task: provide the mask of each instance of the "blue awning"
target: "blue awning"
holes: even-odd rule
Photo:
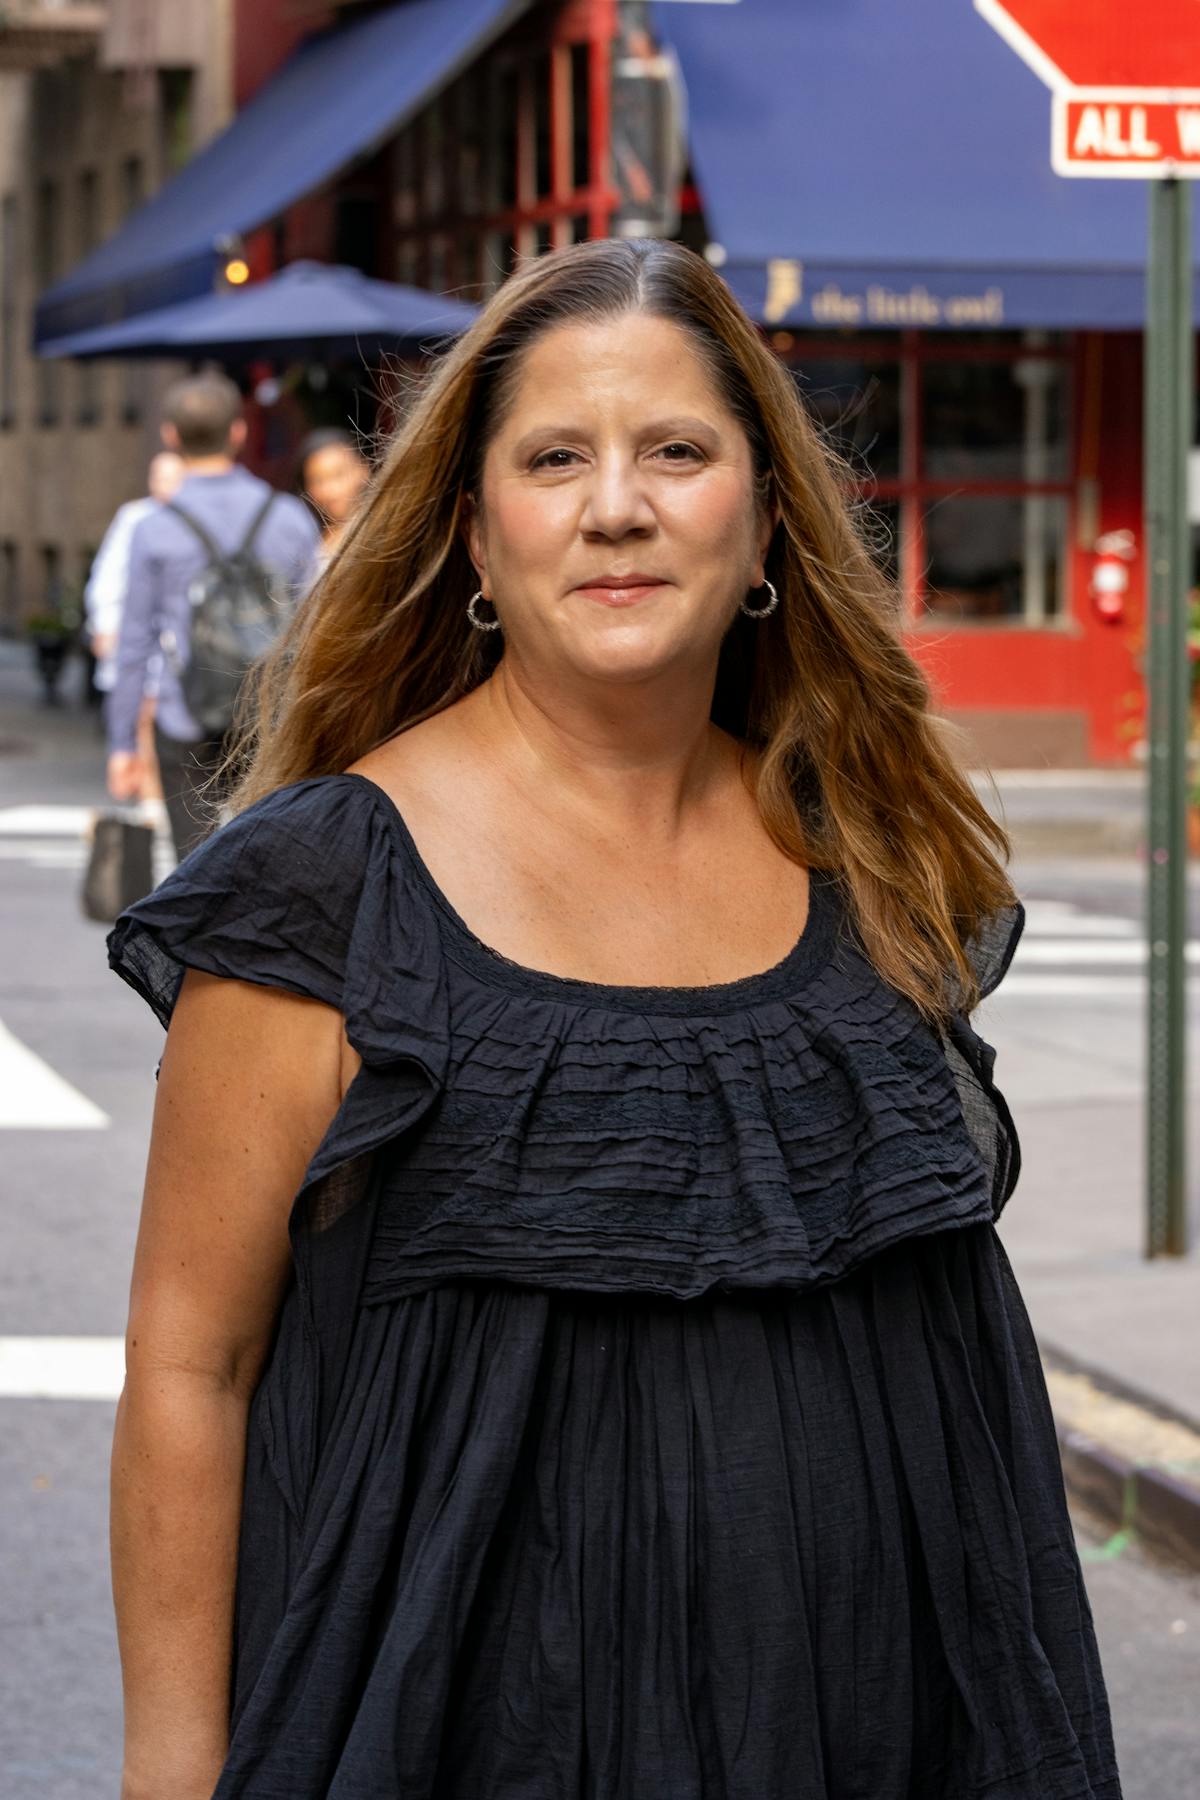
[[[1050,91],[963,0],[655,0],[655,27],[678,55],[687,90],[692,162],[710,233],[726,253],[721,271],[750,313],[764,323],[845,328],[1139,327],[1143,321],[1147,194],[1142,181],[1061,179],[1050,170]]]
[[[218,137],[203,149],[111,238],[43,296],[36,313],[35,342],[57,339],[211,291],[222,259],[222,242],[268,222],[355,159],[373,150],[528,5],[528,0],[409,0],[307,40]]]
[[[210,357],[235,365],[264,358],[279,360],[340,354],[365,357],[381,350],[415,352],[464,333],[477,315],[478,308],[444,295],[371,279],[354,269],[302,261],[289,265],[270,277],[229,292],[212,292],[167,308],[156,309],[64,339],[48,340],[38,348],[40,356],[73,358]]]

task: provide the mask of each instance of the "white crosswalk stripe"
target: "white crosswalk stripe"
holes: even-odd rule
[[[1076,903],[1042,899],[1033,899],[1026,903],[1026,935],[1051,937],[1061,934],[1076,940],[1089,937],[1106,938],[1138,937],[1142,931],[1139,922],[1126,916],[1087,912]]]
[[[1069,901],[1035,899],[1027,902],[1025,931],[997,999],[1036,999],[1136,1001],[1144,995],[1148,950],[1141,921],[1124,915],[1095,913]],[[1188,970],[1200,965],[1200,943],[1189,942],[1184,951]]]
[[[0,1129],[39,1130],[86,1130],[105,1129],[111,1124],[108,1116],[0,1022]]]
[[[100,808],[49,803],[0,806],[0,863],[18,863],[30,868],[63,870],[82,874],[88,860],[91,825]],[[161,881],[174,865],[174,855],[165,824],[165,815],[156,816],[156,836],[153,851],[154,880]]]
[[[83,838],[89,829],[95,808],[71,804],[31,804],[0,806],[0,838],[36,839],[41,838]]]
[[[0,1399],[52,1399],[113,1401],[120,1397],[125,1373],[124,1340],[119,1337],[0,1336]]]

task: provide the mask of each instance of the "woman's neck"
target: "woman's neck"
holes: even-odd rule
[[[701,802],[736,769],[739,746],[710,722],[712,677],[655,684],[658,691],[628,690],[543,694],[504,661],[492,677],[463,703],[466,722],[481,752],[498,764],[508,778],[548,809],[563,805],[599,823],[670,835],[687,809]]]

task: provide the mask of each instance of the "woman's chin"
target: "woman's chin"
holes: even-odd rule
[[[706,659],[711,652],[694,627],[677,618],[654,617],[648,609],[633,608],[596,617],[564,619],[558,643],[560,657],[579,675],[595,680],[618,682],[642,682]]]
[[[602,634],[588,641],[572,643],[568,648],[568,658],[573,671],[583,678],[611,683],[642,683],[681,669],[696,660],[696,646],[685,642],[667,641],[658,633],[627,631]]]

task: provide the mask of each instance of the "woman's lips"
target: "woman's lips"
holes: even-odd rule
[[[579,585],[574,591],[600,604],[612,607],[624,607],[636,604],[667,584],[656,578],[638,576],[617,581],[599,580]]]

